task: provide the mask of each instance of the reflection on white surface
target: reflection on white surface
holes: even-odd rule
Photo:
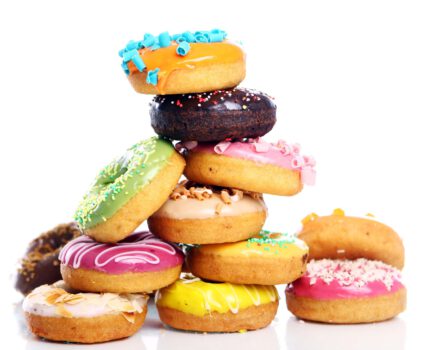
[[[287,322],[286,329],[286,344],[288,350],[309,350],[317,348],[331,350],[348,350],[361,349],[365,350],[370,349],[400,350],[405,348],[406,332],[405,322],[402,319],[398,318],[383,322],[370,324],[348,325],[329,325],[302,321],[290,316]]]
[[[186,332],[169,329],[160,332],[158,341],[157,350],[176,350],[199,349],[205,350],[232,349],[257,350],[262,348],[269,350],[275,350],[279,349],[279,344],[275,328],[273,324],[268,327],[260,330],[243,333],[219,334],[207,334]]]

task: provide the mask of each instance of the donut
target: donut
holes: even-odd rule
[[[62,280],[50,285],[41,285],[24,298],[23,309],[28,326],[31,332],[40,337],[56,341],[83,343],[96,343],[129,337],[139,330],[143,324],[146,316],[148,296],[143,294],[122,294],[108,293],[102,294],[73,292]]]
[[[157,134],[175,140],[209,142],[230,139],[255,138],[267,134],[273,127],[276,121],[276,105],[269,96],[261,92],[244,88],[235,88],[231,89],[194,94],[155,96],[150,106],[151,125]]]
[[[208,280],[242,284],[274,285],[288,283],[302,276],[305,271],[308,254],[308,248],[304,242],[291,235],[267,231],[263,231],[256,236],[242,242],[195,246],[188,252],[187,261],[190,271],[196,276]]]
[[[75,214],[75,219],[84,233],[100,242],[118,242],[129,235],[145,220],[158,209],[165,202],[181,176],[185,165],[184,159],[174,149],[173,145],[168,141],[155,137],[142,141],[129,148],[123,156],[113,161],[102,170],[96,178],[94,184],[82,200]]]
[[[223,30],[216,29],[211,31],[185,32],[181,34],[170,35],[167,31],[156,36],[148,33],[144,35],[144,39],[139,41],[130,41],[119,53],[123,60],[122,67],[135,91],[140,93],[165,95],[203,92],[234,87],[240,83],[245,77],[245,54],[240,46],[226,39],[227,34]]]
[[[80,291],[96,292],[133,293],[150,292],[170,284],[179,278],[184,258],[183,253],[177,248],[146,231],[133,234],[118,243],[100,243],[86,236],[82,236],[68,243],[61,251],[59,257],[61,264],[61,273],[64,280],[70,287]]]
[[[81,235],[81,233],[76,223],[72,222],[65,224],[61,224],[48,231],[43,233],[39,236],[30,242],[24,257],[20,261],[15,283],[15,288],[23,294],[26,295],[35,288],[44,284],[51,284],[61,279],[61,277],[58,257],[60,249],[69,241]]]
[[[361,258],[356,260],[334,260],[326,259],[310,261],[307,266],[307,273],[299,279],[287,286],[286,293],[286,301],[289,311],[299,318],[307,320],[329,323],[365,323],[383,321],[394,317],[403,311],[406,305],[406,290],[401,281],[401,275],[399,270],[382,262],[369,260]]]
[[[343,210],[337,209],[329,216],[319,216],[313,213],[307,216],[303,221],[303,226],[298,235],[299,238],[305,241],[310,248],[309,258],[317,260],[326,258],[331,259],[349,259],[366,258],[372,260],[377,260],[393,266],[402,269],[404,265],[404,248],[402,240],[394,230],[386,225],[375,220],[372,216],[360,217],[356,217],[346,216]]]
[[[187,165],[184,174],[190,180],[201,183],[219,186],[236,188],[248,191],[288,196],[296,194],[302,190],[303,184],[314,184],[315,174],[314,161],[311,157],[301,156],[298,145],[293,145],[280,141],[275,144],[268,143],[261,140],[249,140],[243,141],[223,141],[219,143],[206,143],[186,142],[177,144],[176,147],[183,150],[186,154]]]
[[[189,244],[209,244],[241,241],[258,234],[263,226],[267,215],[267,209],[261,195],[257,193],[244,192],[239,190],[198,185],[184,180],[178,185],[164,205],[148,219],[149,229],[156,235],[168,241]]]
[[[160,319],[165,324],[173,328],[182,330],[206,332],[234,332],[259,329],[268,326],[274,318],[278,308],[279,297],[275,286],[241,285],[226,283],[214,283],[203,281],[188,274],[184,274],[181,279],[169,286],[157,291],[155,298],[156,305]]]

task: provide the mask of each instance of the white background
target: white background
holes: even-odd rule
[[[266,196],[269,209],[268,229],[290,231],[298,229],[300,219],[312,211],[326,215],[339,206],[349,214],[364,214],[370,212],[396,229],[406,242],[407,264],[404,274],[409,293],[408,311],[396,321],[377,326],[347,328],[311,325],[305,329],[291,327],[298,322],[290,318],[282,302],[278,323],[274,322],[278,346],[294,349],[311,346],[305,340],[314,339],[317,346],[333,337],[338,329],[354,339],[367,339],[361,344],[378,345],[391,333],[393,348],[412,348],[423,310],[423,244],[424,179],[425,57],[425,7],[423,1],[360,0],[354,1],[213,1],[19,1],[0,2],[0,59],[1,225],[2,243],[1,265],[2,308],[1,317],[3,341],[31,349],[41,344],[25,338],[8,310],[17,297],[12,291],[11,275],[18,259],[30,239],[59,223],[70,220],[78,202],[100,168],[130,145],[153,134],[148,115],[149,97],[134,93],[121,69],[118,52],[129,39],[140,39],[146,31],[155,34],[165,30],[175,33],[184,31],[218,28],[226,30],[231,38],[242,40],[247,53],[248,71],[243,86],[257,88],[275,96],[278,107],[278,122],[266,139],[272,141],[280,138],[301,143],[304,153],[316,156],[318,174],[317,185],[292,198]],[[158,333],[142,330],[129,346],[142,338],[147,350],[156,347]],[[262,344],[270,331],[244,336],[251,344]],[[183,338],[188,347],[196,348],[194,334]],[[226,336],[220,342],[235,344],[234,336]]]

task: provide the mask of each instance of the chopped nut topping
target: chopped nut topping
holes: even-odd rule
[[[216,205],[215,212],[217,215],[220,215],[221,212],[223,207],[225,206],[221,203],[219,203]]]

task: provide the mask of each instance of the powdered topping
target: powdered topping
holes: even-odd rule
[[[125,239],[117,243],[100,243],[87,236],[80,237],[70,242],[64,247],[59,256],[61,263],[76,269],[80,268],[85,269],[92,269],[107,273],[116,274],[132,272],[139,272],[156,271],[173,267],[183,263],[183,254],[179,249],[168,243],[158,238],[149,232],[139,232],[131,235]]]
[[[296,294],[296,295],[321,299],[345,298],[356,297],[367,297],[385,294],[390,292],[394,292],[403,287],[401,280],[401,272],[397,269],[382,262],[362,258],[355,260],[334,260],[326,259],[310,261],[307,266],[307,271],[305,275],[296,281],[288,288]]]
[[[37,288],[26,297],[23,304],[23,311],[42,316],[53,317],[93,317],[108,314],[120,314],[128,321],[134,323],[135,314],[143,312],[149,296],[142,294],[135,294],[95,293],[75,293],[69,289],[63,281],[59,281],[52,285],[44,285]]]
[[[226,156],[245,159],[261,163],[270,164],[300,172],[302,183],[309,185],[314,185],[316,175],[314,158],[307,156],[300,155],[300,146],[297,144],[290,144],[282,140],[275,143],[268,143],[259,138],[255,139],[233,140],[225,140],[218,143],[198,143],[195,147],[193,143],[183,142],[176,144],[176,150],[186,149],[191,152],[202,152],[213,153]]]

